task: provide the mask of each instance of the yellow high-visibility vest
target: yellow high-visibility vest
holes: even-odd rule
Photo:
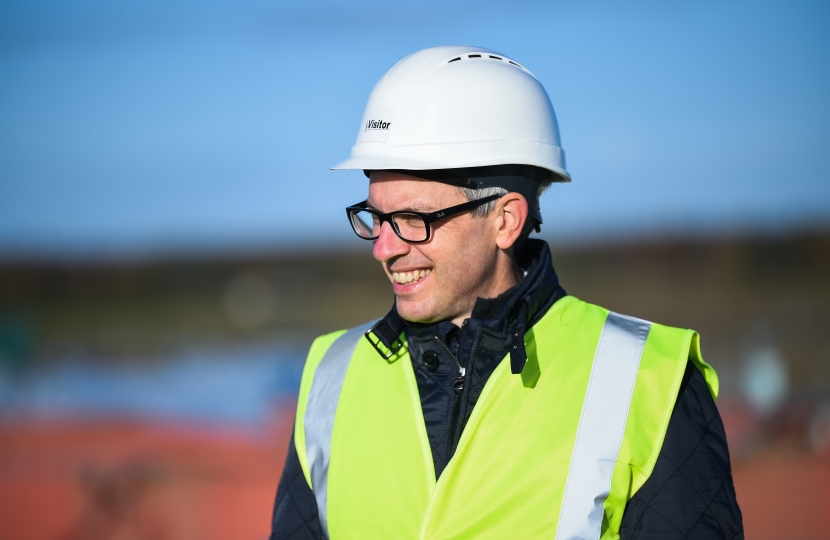
[[[569,296],[557,301],[525,335],[528,360],[520,376],[511,374],[509,361],[502,361],[493,372],[475,406],[453,456],[437,483],[416,381],[406,346],[385,361],[363,336],[369,325],[320,337],[312,344],[301,382],[294,441],[305,476],[316,497],[323,530],[330,539],[570,538],[617,539],[626,503],[650,476],[661,448],[687,362],[692,360],[702,372],[715,398],[719,387],[715,371],[702,360],[697,333],[623,316]]]

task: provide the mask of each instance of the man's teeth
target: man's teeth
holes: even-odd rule
[[[426,277],[431,273],[431,269],[427,269],[423,270],[417,270],[406,272],[393,272],[392,277],[394,281],[400,284],[406,284],[416,282]]]

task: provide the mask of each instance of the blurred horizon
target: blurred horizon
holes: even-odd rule
[[[156,253],[347,248],[359,245],[343,219],[343,208],[366,196],[362,173],[327,170],[348,155],[367,96],[376,80],[400,58],[424,47],[452,43],[471,43],[501,51],[525,63],[544,84],[556,109],[573,184],[553,186],[542,199],[545,238],[555,243],[597,242],[607,238],[715,235],[724,230],[743,233],[790,231],[830,227],[830,187],[824,143],[830,116],[830,5],[820,2],[635,3],[624,7],[610,2],[504,4],[499,2],[305,2],[158,2],[114,4],[89,0],[70,4],[47,0],[4,2],[0,12],[0,258],[150,256]]]

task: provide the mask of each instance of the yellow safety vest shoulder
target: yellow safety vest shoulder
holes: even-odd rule
[[[650,476],[660,450],[687,362],[691,360],[701,369],[714,397],[718,391],[717,375],[702,359],[695,331],[668,327],[611,312],[571,297],[560,299],[525,335],[528,360],[520,376],[511,374],[509,362],[501,362],[485,385],[450,462],[437,483],[416,382],[406,346],[385,361],[363,335],[370,325],[320,337],[312,345],[302,378],[295,429],[295,445],[305,476],[315,495],[324,532],[331,539],[374,538],[395,539],[506,538],[617,538],[625,504]]]

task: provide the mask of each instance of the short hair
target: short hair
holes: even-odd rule
[[[508,193],[507,189],[500,187],[473,188],[459,187],[459,189],[466,198],[470,202],[494,195],[502,196]],[[471,215],[475,217],[486,217],[494,210],[497,200],[492,200],[472,210]]]
[[[508,193],[507,189],[499,187],[474,188],[458,187],[467,200],[471,202],[477,200],[494,195],[504,195]],[[486,217],[494,210],[496,203],[496,199],[478,207],[471,211],[471,215],[477,217]],[[536,194],[537,200],[544,192],[553,182],[549,181],[547,182],[540,182]],[[534,201],[527,201],[530,204]]]
[[[468,201],[473,201],[494,195],[505,195],[510,191],[501,187],[469,188],[463,186],[458,188]],[[487,217],[495,208],[497,200],[492,200],[476,208],[471,211],[471,216],[476,217]],[[515,245],[517,246],[524,242],[529,236],[533,229],[538,225],[533,217],[528,215],[524,226],[522,232]],[[537,199],[541,196],[544,191],[551,185],[552,181],[540,181],[536,194]],[[533,201],[528,201],[528,204],[533,204]]]

